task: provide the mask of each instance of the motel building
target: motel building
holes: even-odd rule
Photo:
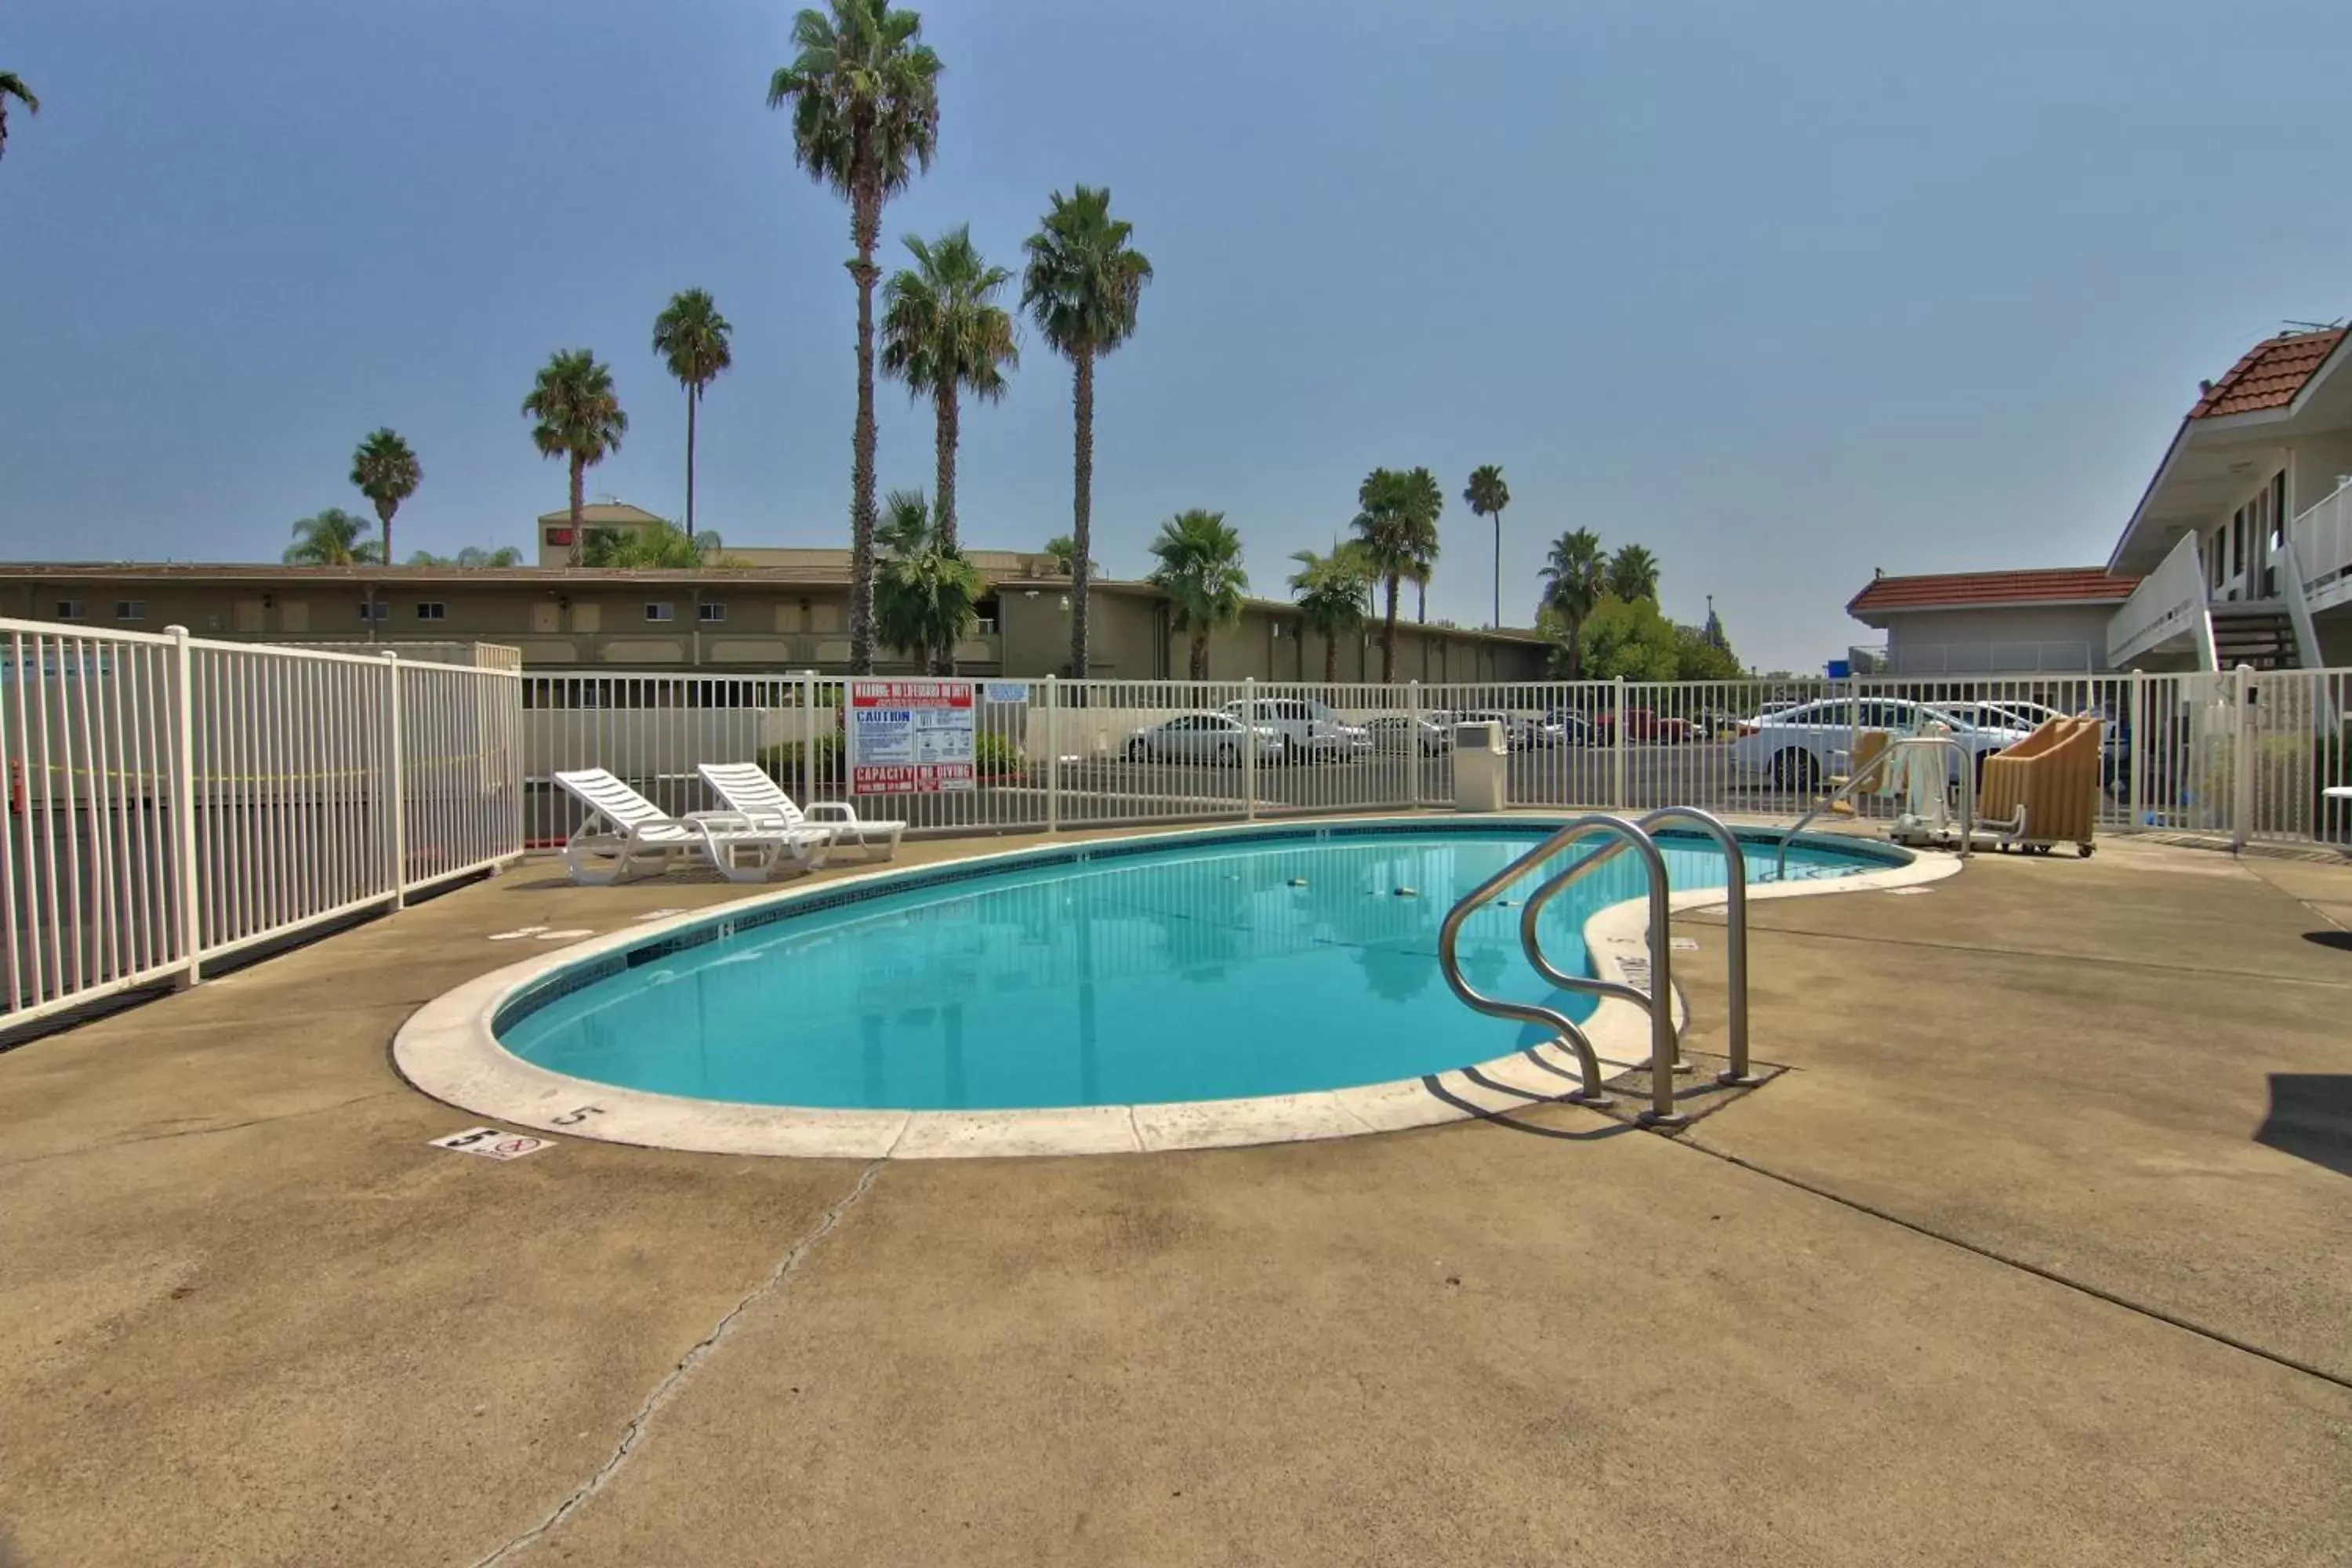
[[[1901,676],[2022,675],[2137,670],[2296,669],[2352,666],[2352,350],[2341,327],[2284,333],[2254,345],[2217,381],[2203,384],[2104,564],[2076,568],[1877,576],[1849,602],[1849,614],[1885,634],[1888,671]]]
[[[848,671],[849,551],[727,546],[727,564],[676,571],[573,567],[568,510],[538,519],[536,563],[509,568],[147,563],[0,563],[0,615],[100,629],[158,632],[176,624],[203,637],[346,648],[374,647],[446,658],[453,645],[495,645],[519,651],[525,671],[747,674]],[[972,633],[955,650],[959,673],[976,678],[1032,679],[1068,672],[1072,581],[1041,552],[974,549],[966,553],[990,584]],[[1189,668],[1189,637],[1173,627],[1168,598],[1150,583],[1096,579],[1090,596],[1090,676],[1105,679],[1182,678]],[[1534,630],[1474,630],[1399,623],[1395,679],[1428,682],[1539,680],[1551,645]],[[1250,599],[1238,624],[1211,638],[1210,679],[1319,681],[1326,648],[1291,604]],[[1339,639],[1337,675],[1341,681],[1378,680],[1381,664],[1376,625]],[[604,504],[583,509],[588,529],[628,530],[660,521],[633,505]],[[903,650],[878,649],[877,674],[914,672]]]

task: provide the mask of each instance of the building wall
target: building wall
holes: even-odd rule
[[[2090,668],[2106,668],[2106,627],[2115,605],[2048,605],[2009,609],[1960,609],[1904,613],[1887,616],[1887,645],[1889,662],[1896,673],[1935,673],[1939,665],[1955,673],[1974,673],[1998,669],[2031,669],[2040,667],[2028,659],[2044,658],[2057,652],[2043,645],[2081,644]]]
[[[2290,516],[2300,513],[2333,493],[2339,475],[2352,474],[2352,428],[2298,441],[2294,447],[2290,473]]]

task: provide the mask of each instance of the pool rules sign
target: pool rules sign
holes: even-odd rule
[[[975,789],[975,690],[971,681],[905,679],[853,679],[849,684],[850,708],[846,728],[852,795],[926,794]]]

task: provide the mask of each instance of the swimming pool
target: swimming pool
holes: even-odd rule
[[[499,1043],[517,1058],[565,1079],[686,1100],[850,1111],[961,1111],[1139,1106],[1305,1093],[1417,1079],[1542,1044],[1545,1032],[1471,1012],[1447,988],[1436,959],[1438,927],[1454,901],[1550,832],[1541,821],[1297,826],[1090,844],[866,879],[726,912],[551,973],[503,998],[490,1020]],[[1464,930],[1463,972],[1478,989],[1588,1016],[1592,998],[1556,993],[1530,970],[1517,942],[1517,900],[1538,881],[1531,874],[1508,907],[1482,910]],[[1623,856],[1581,881],[1544,912],[1546,952],[1566,972],[1587,972],[1582,930],[1593,912],[1643,890],[1638,861]],[[1811,880],[1885,869],[1909,858],[1873,844],[1811,839],[1791,850],[1789,878]],[[1724,885],[1725,861],[1711,841],[1669,831],[1659,837],[1676,890]],[[1770,857],[1752,855],[1750,883],[1771,879]],[[1551,870],[1595,849],[1586,843],[1553,858]]]

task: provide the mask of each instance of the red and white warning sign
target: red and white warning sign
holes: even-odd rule
[[[968,680],[873,679],[851,681],[846,730],[852,795],[925,794],[976,788],[975,684]]]
[[[515,1160],[551,1145],[552,1140],[514,1133],[493,1128],[478,1127],[429,1141],[432,1146],[503,1161]]]

